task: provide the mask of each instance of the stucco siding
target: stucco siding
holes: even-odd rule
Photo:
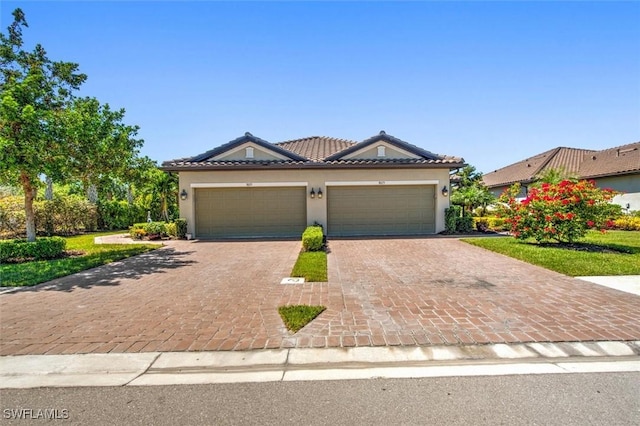
[[[308,195],[312,188],[317,193],[319,188],[326,194],[326,182],[365,182],[376,185],[392,185],[396,182],[427,181],[436,186],[435,197],[435,232],[444,231],[444,211],[449,205],[449,198],[442,195],[440,191],[444,185],[449,186],[449,169],[343,169],[304,169],[302,170],[246,170],[212,171],[182,171],[179,175],[180,192],[183,188],[188,192],[187,200],[180,200],[180,208],[181,216],[187,219],[188,232],[195,234],[194,187],[205,185],[230,185],[251,187],[256,184],[280,186],[305,186],[307,195],[307,224],[319,223],[326,227],[327,223],[327,197],[310,199]]]

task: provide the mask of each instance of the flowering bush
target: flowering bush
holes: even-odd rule
[[[538,242],[551,240],[570,243],[584,237],[588,229],[599,229],[603,231],[613,226],[611,218],[615,211],[615,206],[611,205],[611,200],[617,194],[614,190],[597,188],[594,181],[576,181],[564,180],[557,184],[543,183],[540,187],[530,189],[527,198],[520,201],[515,198],[520,191],[520,185],[516,184],[502,194],[500,200],[505,206],[501,212],[510,228],[511,234],[518,239],[535,238]]]

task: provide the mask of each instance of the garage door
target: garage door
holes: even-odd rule
[[[300,237],[306,225],[306,192],[304,187],[279,187],[275,188],[199,188],[195,190],[195,221],[196,237],[201,238],[267,237]]]
[[[385,235],[405,235],[430,234],[435,232],[435,185],[417,185],[401,186],[389,185],[387,186],[339,186],[327,188],[328,227],[327,231],[330,236]]]

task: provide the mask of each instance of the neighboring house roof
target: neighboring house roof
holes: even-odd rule
[[[163,163],[162,169],[169,171],[191,170],[195,169],[204,170],[225,169],[231,167],[235,169],[253,169],[268,166],[279,168],[322,167],[435,167],[455,168],[464,166],[464,159],[460,157],[438,155],[422,149],[382,132],[377,135],[360,142],[328,137],[316,136],[286,141],[274,144],[254,136],[247,132],[245,135],[218,147],[196,156],[167,161]],[[360,156],[354,156],[377,142],[385,143],[401,152],[406,154],[406,158],[396,156],[392,158]],[[251,159],[229,159],[226,154],[247,144],[255,145],[263,149],[265,154],[273,154],[273,158]]]
[[[543,172],[553,169],[562,169],[566,172],[579,178],[590,178],[640,172],[640,142],[600,151],[562,147],[558,147],[483,175],[483,181],[488,188],[507,186],[517,182],[524,183],[531,183]]]
[[[594,178],[615,175],[640,172],[640,142],[633,143],[595,152],[586,158],[580,166],[579,175],[585,178]]]

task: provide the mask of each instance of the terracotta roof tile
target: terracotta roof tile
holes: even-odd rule
[[[464,167],[464,160],[459,157],[439,155],[434,154],[381,132],[377,138],[382,137],[388,141],[406,148],[421,156],[420,158],[397,159],[342,159],[340,154],[369,144],[374,137],[359,143],[342,139],[320,136],[314,136],[272,144],[254,136],[249,133],[228,143],[196,156],[167,161],[163,163],[162,169],[169,171],[175,171],[193,169],[201,170],[227,168],[248,168],[271,167],[275,168],[304,167],[328,167],[375,166],[383,167],[390,166],[406,165],[416,167]],[[216,161],[211,159],[215,156],[246,141],[250,141],[283,154],[290,159],[284,160],[265,160]]]
[[[307,158],[314,162],[321,161],[330,156],[348,148],[356,144],[356,142],[342,139],[320,136],[310,137],[276,143],[275,145],[292,152]]]
[[[534,181],[537,175],[547,170],[563,168],[567,172],[582,179],[601,176],[621,174],[640,170],[640,142],[600,151],[584,149],[558,147],[483,175],[484,184],[489,188],[510,185],[516,182],[528,183]]]

